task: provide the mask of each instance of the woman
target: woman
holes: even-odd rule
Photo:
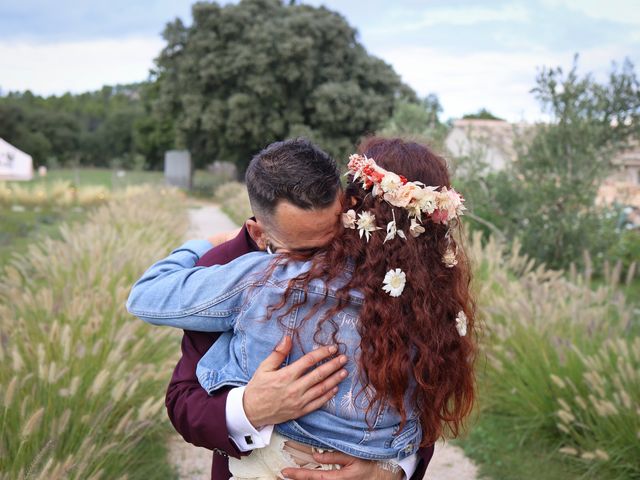
[[[129,311],[152,323],[192,329],[226,332],[203,358],[196,373],[205,390],[212,391],[225,385],[245,385],[261,361],[268,355],[284,333],[294,335],[295,347],[290,357],[293,361],[319,344],[335,344],[348,356],[349,377],[336,388],[336,396],[322,408],[301,418],[275,426],[279,435],[269,446],[229,465],[235,478],[275,478],[281,468],[301,464],[312,447],[335,449],[354,456],[379,461],[382,468],[394,468],[421,445],[429,445],[446,432],[455,437],[472,407],[474,396],[473,364],[475,348],[472,338],[474,307],[469,291],[470,275],[467,260],[453,233],[463,210],[462,199],[451,187],[445,162],[424,146],[403,140],[366,139],[349,162],[350,180],[345,193],[343,222],[344,228],[326,249],[309,258],[284,253],[272,256],[262,252],[249,254],[225,266],[194,268],[199,256],[212,246],[207,242],[189,242],[149,269],[134,287],[128,302]]]

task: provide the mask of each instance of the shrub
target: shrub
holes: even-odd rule
[[[253,216],[245,184],[237,182],[229,182],[219,187],[216,191],[215,198],[221,205],[222,210],[238,225],[242,225],[246,219]]]
[[[157,478],[172,475],[164,459],[164,432],[167,424],[163,410],[163,392],[179,349],[174,329],[154,329],[128,315],[124,306],[131,285],[152,262],[163,255],[180,240],[187,226],[182,204],[174,192],[156,193],[149,189],[133,187],[94,211],[86,224],[61,227],[61,240],[46,239],[29,247],[28,253],[10,260],[0,279],[0,479],[30,478],[65,479]]]
[[[640,411],[637,406],[640,395],[640,342],[637,312],[627,305],[614,280],[619,275],[611,273],[609,282],[593,290],[589,278],[546,269],[520,253],[518,242],[509,250],[491,238],[483,247],[479,234],[470,241],[471,256],[475,259],[479,305],[485,327],[481,341],[487,361],[480,367],[481,408],[511,418],[514,426],[525,437],[535,432],[549,438],[552,445],[557,445],[559,454],[569,455],[588,470],[607,469],[622,478],[634,478],[640,475],[640,442]]]

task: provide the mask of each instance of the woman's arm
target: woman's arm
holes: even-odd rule
[[[164,325],[196,331],[226,331],[232,329],[236,318],[243,306],[245,294],[260,278],[260,271],[268,265],[269,259],[266,254],[254,253],[242,257],[230,264],[210,267],[195,267],[196,263],[202,255],[212,248],[211,243],[205,240],[191,240],[172,252],[169,256],[150,267],[132,288],[126,306],[129,312],[154,325]]]

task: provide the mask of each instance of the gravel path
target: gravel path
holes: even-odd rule
[[[477,476],[477,467],[467,458],[459,447],[443,443],[438,443],[424,480],[475,480]],[[175,466],[179,480],[210,480],[211,452],[205,449],[196,447],[185,442],[177,433],[171,440],[169,446],[169,460]],[[238,228],[217,206],[205,203],[199,203],[196,208],[189,209],[190,223],[187,238],[205,238],[216,233],[229,231]]]

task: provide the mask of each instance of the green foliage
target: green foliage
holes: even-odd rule
[[[499,120],[503,121],[505,120],[494,115],[488,110],[485,108],[481,108],[478,112],[470,114],[463,115],[462,119],[473,119],[494,120]]]
[[[118,198],[96,209],[86,223],[62,227],[59,239],[44,239],[30,246],[26,254],[15,257],[0,275],[0,360],[0,390],[3,394],[0,409],[0,477],[4,480],[23,478],[107,479],[128,477],[132,479],[171,478],[171,468],[167,465],[164,445],[169,428],[163,409],[163,392],[178,350],[178,339],[173,331],[153,329],[128,315],[124,306],[131,285],[151,262],[166,253],[168,245],[176,244],[186,229],[184,204],[175,192],[157,192],[139,187],[118,193]]]
[[[439,115],[442,111],[442,107],[436,94],[431,94],[420,101],[411,101],[407,100],[399,101],[392,116],[387,123],[385,127],[380,133],[386,136],[393,136],[410,137],[434,146],[437,150],[442,151],[448,130],[448,126],[440,122]]]
[[[237,182],[230,182],[220,186],[216,191],[215,196],[216,201],[220,203],[223,211],[238,225],[243,225],[246,219],[253,216],[246,188],[244,184]]]
[[[551,119],[550,123],[537,125],[533,130],[520,132],[517,161],[504,172],[481,177],[474,174],[473,167],[460,181],[476,216],[488,221],[510,239],[521,238],[523,250],[537,260],[555,268],[567,268],[573,262],[580,263],[584,252],[588,251],[601,262],[606,252],[615,252],[611,245],[621,240],[616,222],[617,212],[596,206],[595,200],[598,187],[609,171],[613,155],[627,146],[629,141],[640,134],[640,88],[632,65],[626,61],[621,69],[614,66],[607,83],[598,83],[591,75],[577,76],[577,60],[567,75],[559,68],[541,70],[534,92]]]
[[[367,53],[356,37],[356,31],[338,14],[327,9],[297,4],[286,5],[278,0],[243,0],[239,4],[197,3],[192,7],[193,24],[187,27],[178,19],[167,25],[163,35],[167,43],[157,60],[159,92],[158,111],[166,118],[175,119],[178,146],[189,148],[198,166],[216,159],[234,161],[242,172],[252,155],[272,141],[303,134],[313,139],[338,158],[344,158],[362,134],[376,131],[392,114],[396,98],[404,96],[413,97],[413,92],[403,84],[389,65]]]
[[[74,95],[68,94],[43,98],[28,91],[23,93],[14,92],[0,98],[0,136],[32,156],[36,165],[47,165],[51,167],[62,165],[81,165],[108,166],[116,159],[120,159],[122,167],[140,168],[141,163],[156,168],[162,165],[164,151],[173,146],[173,124],[165,119],[160,120],[151,113],[158,90],[151,84],[138,84],[113,87],[105,86],[99,91]]]
[[[479,377],[481,418],[487,413],[495,419],[499,416],[514,427],[510,435],[522,444],[532,441],[591,475],[589,478],[637,478],[640,474],[640,444],[636,441],[640,428],[640,413],[637,409],[637,400],[640,396],[640,327],[637,310],[627,304],[618,287],[617,272],[612,271],[599,288],[593,289],[588,278],[537,267],[532,260],[521,254],[517,242],[510,251],[493,238],[483,244],[477,234],[468,245],[475,267],[478,304],[483,323]],[[496,478],[518,478],[498,474]]]

